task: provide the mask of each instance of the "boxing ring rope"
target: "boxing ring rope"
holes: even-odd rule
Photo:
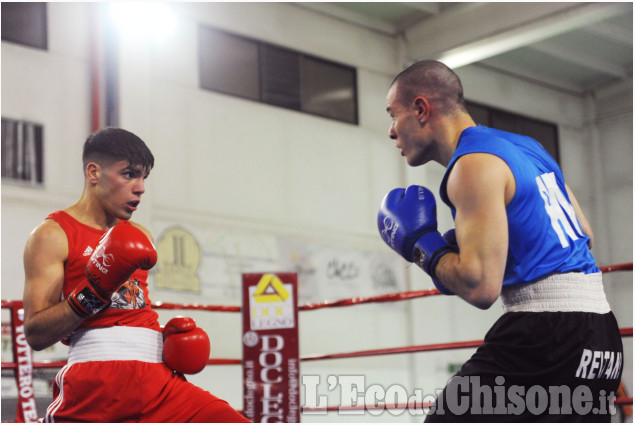
[[[300,361],[310,361],[409,353],[472,348],[476,348],[482,344],[483,340],[466,341],[388,348],[329,354],[301,356]],[[298,311],[307,311],[325,308],[350,306],[362,304],[400,301],[439,295],[439,291],[435,289],[410,291],[366,297],[357,297],[332,301],[313,302],[298,306]],[[404,404],[387,404],[381,403],[371,406],[348,406],[302,407],[303,412],[322,411],[400,409],[410,408],[419,409],[430,407],[433,403],[419,402]],[[152,305],[154,309],[177,310],[194,310],[214,312],[223,312],[240,313],[243,309],[239,306],[231,306],[188,304],[182,304],[158,302]],[[61,368],[68,362],[62,360],[58,361],[41,361],[32,363],[32,369]],[[219,358],[208,359],[207,365],[241,365],[243,359]],[[604,273],[619,271],[632,271],[634,263],[624,263],[599,268]],[[2,300],[0,307],[15,310],[23,308],[22,300]],[[613,402],[617,405],[633,405],[633,397],[619,397]],[[18,366],[14,358],[14,362],[1,362],[1,370],[12,369],[17,373]],[[621,337],[633,337],[633,327],[620,329]],[[12,344],[16,343],[12,333]]]

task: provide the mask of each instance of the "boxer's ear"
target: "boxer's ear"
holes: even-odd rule
[[[94,184],[98,182],[101,177],[103,170],[101,166],[95,162],[89,162],[85,168],[85,177],[88,182]]]
[[[413,101],[412,106],[416,113],[419,121],[422,124],[426,123],[429,119],[431,111],[431,106],[429,101],[426,97],[422,96],[417,96]]]

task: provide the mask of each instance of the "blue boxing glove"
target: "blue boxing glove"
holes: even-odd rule
[[[450,252],[457,252],[457,249],[450,245],[437,230],[436,207],[436,202],[431,191],[424,187],[412,185],[406,189],[400,188],[394,189],[385,196],[380,207],[378,215],[378,229],[384,241],[405,259],[410,262],[415,262],[427,273],[432,277],[435,285],[440,292],[447,294],[453,294],[436,279],[435,269],[441,257]]]
[[[443,234],[443,237],[447,243],[453,247],[457,252],[459,251],[458,246],[458,242],[457,242],[455,229],[451,229],[447,231],[447,232]]]

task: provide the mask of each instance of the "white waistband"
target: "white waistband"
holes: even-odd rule
[[[72,335],[68,355],[68,364],[92,361],[109,361],[132,360],[153,363],[162,362],[163,337],[161,333],[147,328],[119,326],[105,328],[96,328],[80,329]]]
[[[564,273],[550,276],[534,283],[515,286],[503,287],[501,295],[504,312],[587,312],[603,314],[611,311],[604,292],[601,273],[586,274],[580,273]]]

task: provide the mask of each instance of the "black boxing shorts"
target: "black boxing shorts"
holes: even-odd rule
[[[613,403],[621,378],[623,363],[622,340],[616,319],[610,310],[598,277],[571,273],[542,281],[537,287],[516,289],[502,293],[503,305],[506,311],[487,333],[483,343],[441,392],[426,418],[427,422],[609,422],[617,408]],[[563,285],[563,276],[569,281]]]

